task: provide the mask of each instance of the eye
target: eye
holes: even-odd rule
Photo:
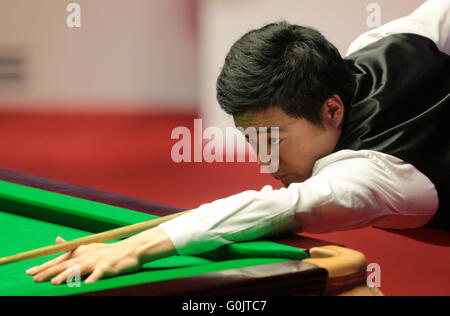
[[[254,139],[250,138],[251,139],[247,138],[246,137],[247,142],[252,145],[258,144],[257,143]]]
[[[279,145],[281,141],[279,138],[270,138],[270,144],[273,145]]]

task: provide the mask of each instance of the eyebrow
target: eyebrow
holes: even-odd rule
[[[271,133],[271,129],[275,128],[274,127],[270,128],[272,127],[268,127],[267,130],[263,131],[265,130],[261,131],[261,133]],[[279,127],[278,126],[278,131],[281,132],[285,131],[284,130],[283,128]],[[258,134],[260,134],[259,128],[258,130]]]
[[[262,132],[260,133],[259,128],[258,129],[257,133],[259,136],[259,134],[265,134],[273,132],[270,130],[273,128],[268,127],[267,130],[260,131]],[[279,132],[284,132],[285,130],[283,128],[279,127],[278,128]],[[245,138],[249,138],[250,137],[246,134],[245,133]]]

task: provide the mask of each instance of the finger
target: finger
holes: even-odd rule
[[[80,265],[76,264],[69,266],[66,270],[65,270],[57,275],[56,277],[51,280],[51,283],[55,285],[61,284],[68,281],[73,279],[74,277],[77,278],[81,277],[83,273],[82,274],[82,269]]]
[[[104,269],[100,268],[96,268],[92,274],[85,280],[85,284],[87,284],[92,283],[97,281],[104,275],[105,271]]]
[[[71,257],[71,253],[66,253],[52,260],[48,261],[41,265],[33,267],[25,271],[29,275],[35,275],[45,270],[54,265],[60,264]]]
[[[26,269],[26,274],[30,275],[34,275],[46,269],[50,266],[53,265],[58,264],[63,261],[68,259],[71,255],[73,251],[70,251],[65,254],[60,256],[41,265],[32,267],[27,270]],[[66,241],[62,238],[62,237],[58,236],[56,239],[56,243],[62,243]]]
[[[41,282],[46,281],[62,272],[72,265],[76,263],[74,260],[68,260],[53,266],[51,266],[47,269],[42,271],[34,276],[33,280],[36,282]]]

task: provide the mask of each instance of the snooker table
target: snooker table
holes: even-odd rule
[[[380,290],[366,286],[366,261],[364,255],[356,251],[327,242],[293,234],[289,234],[265,239],[228,245],[213,251],[196,256],[175,256],[159,259],[145,264],[139,272],[103,279],[91,284],[76,282],[55,286],[49,282],[35,283],[24,271],[30,267],[40,264],[57,256],[53,255],[0,266],[0,296],[21,295],[53,296],[66,295],[335,295],[381,295]],[[0,168],[0,258],[53,244],[57,235],[69,240],[82,237],[95,233],[179,212],[183,209],[80,186],[7,169]]]

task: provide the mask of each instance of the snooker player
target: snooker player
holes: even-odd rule
[[[143,263],[164,256],[201,253],[229,243],[253,239],[283,231],[319,233],[353,229],[372,225],[383,228],[412,229],[427,226],[449,228],[450,161],[449,128],[450,105],[450,2],[446,0],[429,0],[411,14],[363,34],[352,43],[346,57],[342,58],[336,48],[314,29],[289,24],[285,22],[270,24],[247,33],[232,46],[217,82],[217,98],[222,109],[233,117],[237,127],[279,127],[279,137],[270,141],[271,146],[279,146],[279,169],[273,175],[286,185],[278,190],[266,185],[261,191],[247,191],[202,205],[197,209],[154,228],[114,244],[94,244],[82,246],[51,261],[27,271],[37,282],[51,279],[54,284],[62,284],[72,272],[69,267],[77,265],[82,275],[89,275],[85,282],[90,283],[102,277],[138,270]]]

